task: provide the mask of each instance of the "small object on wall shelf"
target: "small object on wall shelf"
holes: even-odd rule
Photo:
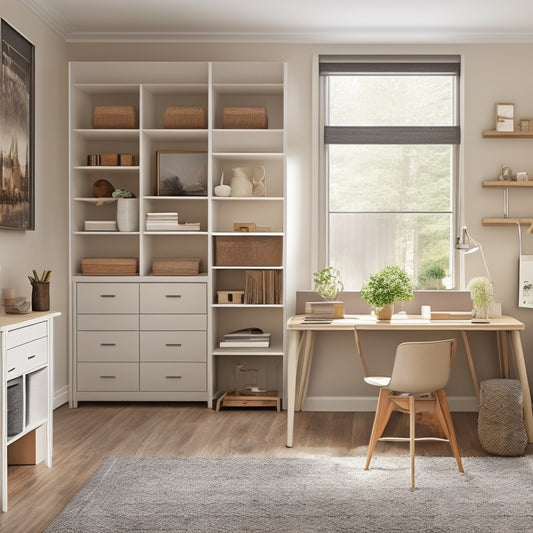
[[[514,104],[510,103],[498,103],[496,106],[496,130],[501,132],[504,131],[506,132],[514,130]]]
[[[244,291],[232,291],[218,290],[217,293],[217,302],[220,304],[243,304]]]

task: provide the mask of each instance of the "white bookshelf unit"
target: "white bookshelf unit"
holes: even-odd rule
[[[254,369],[254,386],[283,394],[286,313],[284,309],[286,238],[286,64],[277,62],[72,62],[69,67],[70,142],[69,159],[70,216],[71,356],[71,407],[82,401],[205,401],[209,406],[227,390],[246,387],[237,367]],[[156,153],[160,151],[207,153],[206,196],[158,196]],[[95,180],[106,179],[116,188],[131,190],[138,199],[139,227],[133,231],[85,231],[85,221],[116,221],[117,200],[95,198],[92,189]],[[273,266],[235,261],[231,266],[219,266],[216,255],[216,238],[231,237],[244,246],[256,238],[281,240],[281,260]],[[218,291],[244,291],[247,271],[275,270],[281,285],[279,303],[218,303]],[[224,183],[230,185],[233,169],[239,167],[265,167],[266,196],[219,197],[213,192],[224,172]],[[134,106],[139,127],[128,129],[96,129],[91,125],[94,106]],[[223,110],[228,107],[265,107],[268,118],[267,129],[224,129]],[[164,127],[164,111],[171,106],[202,107],[208,112],[206,129],[169,129]],[[81,270],[82,258],[134,258],[137,262],[137,275],[86,275]],[[270,348],[218,348],[225,333],[254,326],[272,334]],[[177,212],[180,223],[193,222],[201,224],[198,231],[146,231],[145,213]],[[196,258],[200,260],[200,274],[184,276],[152,275],[152,264],[154,260]],[[133,154],[132,166],[89,166],[88,154]],[[247,233],[234,231],[234,223],[256,223],[260,231]]]

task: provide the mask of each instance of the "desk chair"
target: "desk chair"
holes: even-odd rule
[[[380,387],[377,407],[366,459],[365,470],[368,470],[371,458],[378,440],[410,441],[411,476],[411,490],[415,489],[414,468],[415,440],[436,440],[449,442],[460,472],[464,472],[459,452],[454,429],[444,389],[447,383],[456,352],[456,339],[447,340],[420,342],[407,342],[400,344],[397,348],[391,377],[364,377],[366,383]],[[415,439],[415,414],[420,412],[434,413],[447,439],[431,437]],[[393,410],[409,414],[410,438],[381,438]]]

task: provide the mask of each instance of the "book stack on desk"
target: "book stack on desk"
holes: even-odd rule
[[[304,321],[312,323],[328,323],[335,319],[339,319],[344,318],[344,302],[338,301],[320,301],[318,302],[305,302],[305,310]]]
[[[247,329],[238,330],[224,335],[224,339],[220,343],[220,348],[266,348],[270,346],[270,333],[266,333],[262,330],[258,328],[245,328]]]

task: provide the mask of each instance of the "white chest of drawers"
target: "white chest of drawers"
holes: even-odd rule
[[[52,457],[53,333],[53,318],[61,314],[56,312],[32,312],[25,315],[10,315],[0,314],[0,351],[1,355],[0,376],[1,389],[0,410],[0,476],[1,480],[0,491],[1,511],[7,511],[7,498],[8,452],[19,457],[30,455],[43,458],[47,466],[51,467]],[[8,392],[10,388],[17,391],[16,395]],[[28,442],[34,443],[32,451]],[[42,438],[36,438],[37,431]]]
[[[76,407],[79,401],[207,401],[207,291],[205,282],[81,282],[74,282],[75,303],[74,358],[71,393],[71,406]]]

